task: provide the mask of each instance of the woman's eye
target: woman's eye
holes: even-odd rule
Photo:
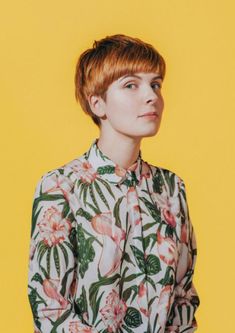
[[[153,86],[157,85],[158,88],[161,89],[161,84],[157,83],[154,83]]]
[[[130,83],[128,84],[124,87],[129,87],[134,85],[135,87],[135,84],[134,83]]]
[[[136,86],[136,84],[134,83],[130,83],[126,85],[125,88],[131,88],[132,86]],[[157,82],[152,85],[153,86],[157,86],[158,89],[161,89],[161,84]]]

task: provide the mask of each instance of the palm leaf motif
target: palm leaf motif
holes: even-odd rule
[[[131,294],[133,291],[133,295],[131,300],[130,303],[131,304],[136,296],[137,296],[138,292],[138,287],[136,285],[132,285],[132,286],[126,289],[123,293],[123,300],[128,301],[126,300],[130,299]]]
[[[169,189],[170,196],[173,196],[175,189],[175,174],[166,169],[163,169],[163,173],[166,181],[167,182],[167,186]]]
[[[142,197],[138,198],[143,202],[151,216],[156,222],[156,223],[160,223],[161,221],[161,213],[157,206],[158,205],[155,205],[151,202],[146,199],[147,198]]]
[[[112,196],[115,200],[115,197],[113,193],[109,184],[103,180],[99,178],[96,178],[93,182],[89,183],[83,183],[80,179],[77,183],[77,187],[79,190],[79,197],[83,202],[86,207],[87,204],[91,205],[87,198],[88,191],[92,202],[93,203],[96,210],[96,212],[101,212],[99,207],[97,198],[100,198],[107,208],[108,209],[110,209],[110,207],[101,187],[100,187],[99,183],[106,188],[106,189]]]
[[[76,303],[77,308],[78,312],[82,314],[83,313],[85,312],[88,313],[88,305],[87,300],[86,291],[84,286],[82,286],[82,292],[79,298],[77,298],[75,303]]]
[[[92,283],[89,289],[89,299],[90,305],[92,309],[93,315],[93,324],[94,324],[98,314],[99,308],[99,304],[102,296],[104,292],[103,292],[98,299],[97,296],[98,298],[99,289],[101,286],[110,285],[114,283],[119,277],[120,279],[120,274],[115,274],[114,276],[110,277],[101,277],[98,282]]]
[[[142,323],[142,318],[140,313],[136,308],[132,307],[128,307],[128,308],[125,315],[124,320],[127,326],[133,328],[135,328],[141,325]]]
[[[120,214],[119,215],[120,211],[120,206],[122,199],[123,201],[124,196],[120,197],[116,202],[113,210],[113,214],[115,218],[115,225],[120,228],[122,227],[121,223]]]
[[[93,247],[92,244],[94,240],[95,242],[95,237],[91,236],[86,239],[85,236],[82,226],[78,225],[77,230],[78,251],[79,273],[80,273],[82,278],[84,277],[85,273],[88,269],[89,263],[93,261],[95,256],[95,252]]]
[[[72,244],[66,241],[62,243],[57,244],[51,247],[45,244],[43,240],[38,243],[38,250],[37,259],[40,265],[43,258],[46,253],[46,261],[47,275],[50,276],[51,264],[51,252],[53,255],[53,260],[57,273],[58,277],[60,277],[60,256],[59,251],[61,251],[65,261],[66,267],[67,269],[68,263],[68,250],[69,250],[74,253],[73,254],[73,255],[77,255],[74,252],[74,248]]]
[[[145,273],[145,262],[144,253],[142,252],[136,247],[134,245],[130,245],[130,246],[132,250],[137,264],[142,273]]]
[[[152,179],[153,181],[153,192],[161,194],[162,192],[162,187],[164,184],[164,180],[162,175],[161,172],[160,173],[158,169],[157,169],[155,174]]]

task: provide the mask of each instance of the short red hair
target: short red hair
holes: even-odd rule
[[[91,116],[95,124],[100,128],[100,118],[94,114],[90,108],[88,101],[88,97],[91,95],[101,96],[105,102],[106,100],[106,92],[109,85],[120,77],[126,74],[131,74],[139,72],[157,72],[161,75],[163,80],[165,76],[166,65],[164,59],[156,49],[152,45],[135,38],[121,34],[115,34],[117,35],[108,36],[98,41],[95,40],[92,48],[85,50],[80,56],[76,64],[75,81],[75,95],[76,99],[80,104],[85,113]]]

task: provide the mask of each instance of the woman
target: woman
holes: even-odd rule
[[[195,332],[197,326],[195,312],[200,303],[198,295],[192,282],[197,252],[195,234],[189,215],[184,181],[172,171],[152,165],[142,159],[140,146],[143,138],[156,135],[160,125],[164,104],[161,89],[165,74],[165,60],[154,47],[138,39],[120,34],[107,37],[99,41],[95,41],[92,48],[82,53],[77,62],[75,78],[76,97],[85,111],[99,128],[100,134],[92,143],[85,153],[62,166],[47,172],[42,176],[37,185],[33,204],[30,255],[29,261],[28,294],[34,320],[35,332],[50,333],[100,332],[157,333]]]

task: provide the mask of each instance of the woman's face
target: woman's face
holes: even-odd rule
[[[144,137],[153,136],[157,133],[160,125],[164,105],[164,101],[161,93],[162,79],[157,72],[152,73],[137,73],[123,76],[116,80],[108,87],[105,102],[102,99],[102,111],[105,116],[101,121],[101,131],[103,127],[107,133],[107,130],[118,132],[129,137],[136,137],[140,138]],[[154,115],[146,115],[151,112],[156,114]]]

